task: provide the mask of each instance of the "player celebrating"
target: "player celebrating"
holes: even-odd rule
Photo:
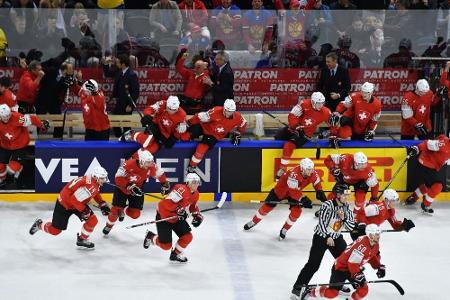
[[[371,191],[371,199],[376,201],[379,189],[379,184],[374,171],[369,163],[366,155],[361,152],[357,152],[354,154],[329,154],[325,160],[325,164],[335,178],[337,183],[344,183],[354,186],[355,194],[355,205],[354,212],[355,212],[364,206],[366,193],[370,187]]]
[[[194,173],[188,173],[185,180],[185,184],[179,184],[175,185],[171,192],[162,200],[158,203],[157,208],[156,220],[162,220],[156,223],[157,229],[157,235],[151,231],[147,231],[144,241],[143,246],[146,250],[151,245],[155,245],[164,250],[172,250],[170,255],[170,261],[184,263],[189,260],[182,254],[193,238],[190,225],[185,221],[188,216],[186,209],[193,215],[192,226],[197,227],[203,222],[203,217],[199,210],[197,203],[199,196],[198,188],[201,182],[199,176]],[[172,249],[172,230],[179,238],[174,248]],[[162,221],[164,219],[168,220]]]
[[[339,148],[339,140],[351,137],[352,140],[358,140],[373,141],[375,134],[375,130],[377,126],[377,122],[381,114],[381,102],[377,97],[373,96],[374,84],[366,82],[361,87],[361,92],[356,92],[346,97],[344,101],[340,102],[335,112],[330,120],[331,129],[330,130],[330,145],[335,148]]]
[[[29,133],[27,127],[33,125],[41,129],[41,133],[46,132],[50,126],[47,120],[42,121],[34,115],[25,114],[25,115],[18,112],[12,111],[10,107],[6,104],[1,104],[0,109],[0,185],[5,184],[7,174],[13,176],[15,182],[17,183],[17,181],[23,168],[22,164],[20,162],[26,154],[26,147],[28,146],[30,139]]]
[[[293,152],[296,148],[301,147],[312,137],[317,127],[320,123],[329,121],[331,114],[330,110],[325,106],[324,108],[325,98],[321,92],[315,92],[311,95],[311,99],[307,99],[303,100],[298,104],[294,106],[288,116],[288,125],[278,131],[275,137],[276,140],[286,140],[283,147],[283,154],[280,167],[275,178],[279,179],[286,170]]]
[[[344,184],[338,184],[334,186],[333,191],[336,196],[334,199],[325,201],[322,205],[319,212],[319,222],[315,229],[312,244],[308,261],[301,271],[293,287],[291,299],[299,299],[301,292],[303,286],[308,284],[319,268],[326,250],[329,250],[335,259],[342,254],[347,245],[341,233],[342,226],[346,226],[347,230],[352,230],[355,225],[353,213],[350,209],[347,202],[350,198],[351,192],[348,186]]]
[[[431,140],[426,140],[416,146],[413,146],[408,149],[408,154],[411,156],[418,156],[419,173],[416,175],[423,180],[422,182],[412,195],[407,198],[405,204],[410,205],[414,204],[420,196],[423,196],[423,202],[420,204],[423,211],[430,214],[434,213],[434,209],[430,207],[434,200],[442,190],[443,185],[439,178],[439,172],[450,158],[450,144],[449,139],[444,135],[439,135],[437,139]]]
[[[236,146],[240,144],[241,136],[244,133],[247,126],[247,122],[240,113],[236,111],[236,105],[233,99],[226,99],[223,106],[217,106],[205,112],[200,112],[194,115],[188,122],[189,127],[187,137],[186,139],[193,139],[202,136],[202,139],[197,146],[195,152],[190,161],[187,170],[188,173],[195,172],[196,167],[202,160],[206,152],[214,146],[219,141],[230,134],[232,144]],[[233,129],[237,127],[237,131]]]
[[[106,216],[110,213],[110,209],[106,203],[102,198],[100,194],[100,188],[104,183],[108,181],[107,173],[105,169],[101,167],[96,167],[91,174],[76,178],[66,184],[60,193],[54,209],[52,221],[44,224],[42,219],[37,219],[30,229],[29,233],[33,235],[40,230],[52,235],[57,235],[66,230],[70,216],[74,214],[84,223],[80,234],[77,233],[77,240],[76,245],[81,247],[90,248],[94,248],[94,243],[88,240],[89,236],[93,231],[98,222],[97,218],[91,209],[88,204],[92,197],[99,205],[102,214]]]
[[[184,134],[187,129],[185,118],[186,118],[186,112],[181,108],[179,99],[175,96],[169,96],[167,100],[158,101],[144,110],[144,116],[141,120],[142,126],[147,127],[151,134],[151,135],[144,132],[135,133],[133,132],[127,132],[123,135],[122,140],[129,141],[135,141],[144,146],[142,147],[154,155],[163,144],[167,148],[172,148],[175,143],[179,138],[179,135]]]
[[[431,128],[432,130],[430,118],[430,107],[435,104],[435,102],[438,98],[433,96],[433,94],[430,90],[428,82],[424,79],[419,79],[416,84],[415,92],[406,92],[403,98],[401,109],[402,113],[401,134],[401,139],[414,139],[416,135],[422,140],[426,139]]]
[[[411,228],[416,227],[412,220],[405,218],[401,221],[396,219],[395,212],[395,206],[399,201],[398,193],[392,189],[386,189],[383,193],[381,201],[372,201],[362,209],[358,210],[356,217],[356,221],[358,225],[351,233],[352,240],[356,240],[360,236],[365,234],[366,225],[373,224],[380,226],[387,220],[394,230],[402,230],[408,232]]]
[[[85,127],[85,140],[109,140],[110,126],[108,116],[106,112],[106,106],[105,97],[102,91],[99,89],[98,84],[94,79],[90,79],[82,85],[79,94],[81,101],[81,106],[83,114],[83,119]]]
[[[368,293],[368,286],[362,268],[365,263],[369,262],[372,267],[377,270],[376,274],[379,279],[385,277],[386,270],[385,265],[381,264],[381,259],[379,249],[379,241],[381,230],[377,224],[371,224],[366,227],[366,235],[359,238],[344,251],[336,260],[332,268],[329,287],[324,286],[307,288],[303,293],[301,299],[308,299],[311,297],[324,297],[330,299],[335,298],[339,295],[339,291],[342,287],[342,284],[337,284],[349,280],[356,289],[351,295],[351,299],[363,299]]]
[[[288,218],[280,231],[279,236],[280,240],[285,239],[287,231],[291,228],[300,216],[302,212],[302,207],[307,208],[312,208],[311,200],[307,197],[302,195],[302,190],[311,183],[316,191],[316,198],[322,201],[326,201],[326,197],[322,189],[320,174],[314,169],[314,164],[312,160],[308,158],[305,158],[301,160],[299,165],[283,174],[275,186],[269,193],[264,203],[259,209],[252,219],[244,225],[244,230],[249,230],[257,224],[269,213],[276,207],[277,203],[284,199],[287,199],[290,205],[290,213]]]
[[[123,221],[124,217],[124,213],[133,219],[137,219],[140,215],[144,201],[144,194],[142,191],[144,185],[146,181],[150,176],[161,182],[161,192],[164,196],[170,189],[170,184],[162,170],[154,163],[153,156],[148,150],[138,150],[138,159],[132,158],[124,162],[123,165],[119,167],[115,176],[116,187],[114,191],[111,212],[108,217],[106,225],[103,229],[103,234],[108,235],[117,220]],[[128,206],[125,210],[126,204],[128,200]]]

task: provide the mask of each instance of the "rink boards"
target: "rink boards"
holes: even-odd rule
[[[280,160],[283,142],[279,141],[258,141],[243,141],[239,147],[232,146],[229,142],[219,142],[213,149],[209,151],[199,166],[199,174],[202,179],[202,201],[213,201],[219,192],[225,191],[231,193],[228,200],[237,201],[262,200],[275,183],[275,176]],[[70,180],[89,172],[94,167],[100,165],[108,171],[110,180],[114,180],[114,175],[122,160],[128,157],[140,147],[135,143],[105,142],[73,142],[37,141],[35,151],[35,193],[0,195],[0,200],[13,201],[54,201],[59,190]],[[296,166],[301,158],[308,157],[314,161],[316,168],[322,177],[324,190],[331,190],[334,181],[323,162],[327,155],[332,154],[354,153],[362,150],[367,156],[376,173],[382,189],[387,185],[406,157],[406,147],[418,143],[418,141],[404,141],[400,143],[389,140],[376,140],[372,142],[343,141],[341,149],[329,149],[326,141],[320,142],[321,150],[320,160],[315,158],[316,148],[312,143],[306,143],[305,148],[297,149],[292,156],[290,167]],[[171,182],[181,182],[184,178],[184,172],[195,149],[196,142],[176,143],[173,149],[163,149],[156,154],[156,162],[164,171]],[[417,162],[411,159],[400,171],[390,186],[400,192],[402,198],[407,196],[416,186],[419,179],[416,175]],[[151,179],[145,186],[144,191],[158,195],[160,184]],[[106,185],[102,190],[106,199],[111,199],[112,188]],[[444,167],[440,174],[443,184],[447,181],[447,167]],[[437,200],[449,199],[445,192]],[[146,201],[158,201],[156,198],[147,197]],[[313,191],[310,186],[306,189],[307,193]],[[314,192],[310,196],[314,200]]]

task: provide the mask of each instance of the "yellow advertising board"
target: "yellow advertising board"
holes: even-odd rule
[[[380,190],[384,189],[404,160],[406,156],[406,150],[403,148],[364,148],[363,151],[367,156],[369,162],[374,169],[380,184]],[[322,185],[325,191],[331,190],[335,182],[333,177],[329,172],[324,163],[325,158],[330,154],[335,154],[354,153],[362,150],[358,148],[346,148],[341,150],[331,149],[321,149],[321,159],[315,159],[316,149],[296,149],[293,154],[288,168],[296,167],[301,159],[307,157],[313,160],[316,169],[321,176],[323,181]],[[264,192],[270,191],[275,184],[275,176],[280,164],[280,160],[282,156],[282,149],[262,149],[262,158],[261,191]],[[407,168],[405,165],[389,187],[399,191],[406,191]],[[314,189],[310,184],[304,191],[311,191]]]

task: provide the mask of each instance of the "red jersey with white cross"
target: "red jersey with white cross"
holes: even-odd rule
[[[401,108],[402,112],[401,133],[403,135],[417,135],[418,133],[414,126],[418,123],[422,123],[429,132],[432,128],[431,125],[430,114],[430,110],[431,106],[435,104],[434,101],[438,101],[436,100],[431,90],[424,95],[420,96],[412,92],[408,92],[404,95]]]
[[[377,98],[373,96],[370,103],[363,99],[361,92],[356,92],[349,95],[345,100],[340,102],[337,107],[336,111],[353,120],[353,133],[358,134],[364,134],[368,131],[376,129],[377,122],[381,114],[381,101]]]
[[[148,178],[152,177],[158,180],[162,183],[165,183],[167,180],[165,175],[163,171],[154,163],[147,169],[141,168],[138,164],[138,160],[133,158],[132,158],[125,161],[122,166],[120,166],[116,173],[115,178],[115,183],[120,189],[123,193],[129,195],[130,191],[126,189],[128,185],[136,184],[138,187],[142,188]]]
[[[109,129],[110,127],[108,116],[106,110],[106,106],[105,97],[102,91],[99,91],[97,94],[93,95],[83,90],[80,90],[81,106],[83,115],[83,119],[84,123],[86,129],[97,131],[103,131]]]
[[[299,127],[302,128],[306,136],[311,137],[314,133],[319,125],[323,122],[328,122],[331,115],[331,111],[327,107],[323,107],[318,111],[313,108],[312,104],[310,99],[305,99],[298,104],[293,107],[291,111],[288,115],[288,124],[290,129],[294,130]]]
[[[363,223],[367,225],[370,224],[375,224],[379,226],[387,220],[391,225],[394,230],[399,230],[402,223],[402,221],[397,220],[395,216],[395,208],[388,208],[385,201],[377,201],[375,202],[371,202],[362,209],[357,210],[356,214],[355,219],[357,223]]]
[[[335,264],[335,269],[341,271],[350,271],[352,278],[356,272],[360,272],[362,266],[369,262],[374,269],[378,269],[381,265],[381,259],[379,249],[379,243],[377,243],[372,247],[370,244],[368,236],[361,236],[346,248],[346,250],[336,259]]]
[[[23,114],[16,112],[11,112],[11,117],[7,123],[0,121],[0,147],[4,149],[11,150],[15,150],[20,149],[26,147],[29,143],[30,139],[28,130],[27,126],[33,125],[37,127],[41,127],[42,123],[37,117],[33,115]]]
[[[76,178],[67,183],[61,191],[59,195],[58,200],[65,209],[70,210],[74,210],[83,211],[86,205],[92,197],[99,205],[104,202],[100,194],[100,186],[95,179],[88,175],[80,177]]]
[[[312,184],[315,190],[322,190],[321,182],[321,178],[315,169],[309,177],[305,177],[301,174],[301,170],[300,166],[297,166],[292,169],[284,173],[280,178],[274,188],[275,193],[279,199],[284,199],[289,197],[295,200],[299,200],[302,196],[302,191],[307,185]]]
[[[157,210],[159,212],[161,219],[176,216],[183,213],[187,208],[190,213],[199,213],[199,209],[197,205],[197,202],[199,198],[199,191],[192,193],[189,187],[185,184],[176,184],[173,188],[169,194],[162,200],[158,203]],[[166,221],[170,223],[175,223],[179,220],[176,218]]]
[[[426,167],[439,171],[447,162],[450,158],[450,140],[444,135],[440,135],[437,139],[433,140],[426,140],[418,145],[420,152],[418,159],[420,163]]]
[[[162,135],[167,138],[176,133],[183,134],[186,130],[186,124],[185,120],[186,116],[186,112],[180,107],[174,114],[170,114],[166,109],[167,101],[166,100],[162,101],[159,101],[148,107],[144,111],[144,115],[149,115],[153,117],[153,122],[157,124],[160,130]]]
[[[230,119],[225,117],[223,112],[224,108],[221,106],[217,106],[205,112],[201,112],[196,114],[188,121],[189,125],[200,124],[202,128],[205,135],[209,135],[214,136],[217,140],[221,140],[230,132],[235,128],[242,134],[244,133],[247,126],[247,122],[240,113],[235,111]]]

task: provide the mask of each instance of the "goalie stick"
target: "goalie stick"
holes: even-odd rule
[[[148,225],[161,222],[178,218],[178,216],[172,216],[170,217],[158,220],[155,220],[147,222],[136,224],[129,226],[126,227],[126,229],[129,229],[146,225]],[[223,192],[219,201],[214,207],[204,209],[200,210],[201,213],[218,209],[220,209],[223,205],[226,200],[227,196],[227,192]]]
[[[394,280],[371,280],[373,281],[369,281],[365,282],[368,284],[377,283],[387,283],[391,284],[397,289],[401,296],[405,294],[404,290],[399,283],[398,283]],[[310,284],[302,286],[307,288],[310,287],[324,286],[328,286],[331,284],[327,283],[325,284]],[[338,283],[333,283],[333,285],[348,285],[353,283],[347,282],[340,282]]]

